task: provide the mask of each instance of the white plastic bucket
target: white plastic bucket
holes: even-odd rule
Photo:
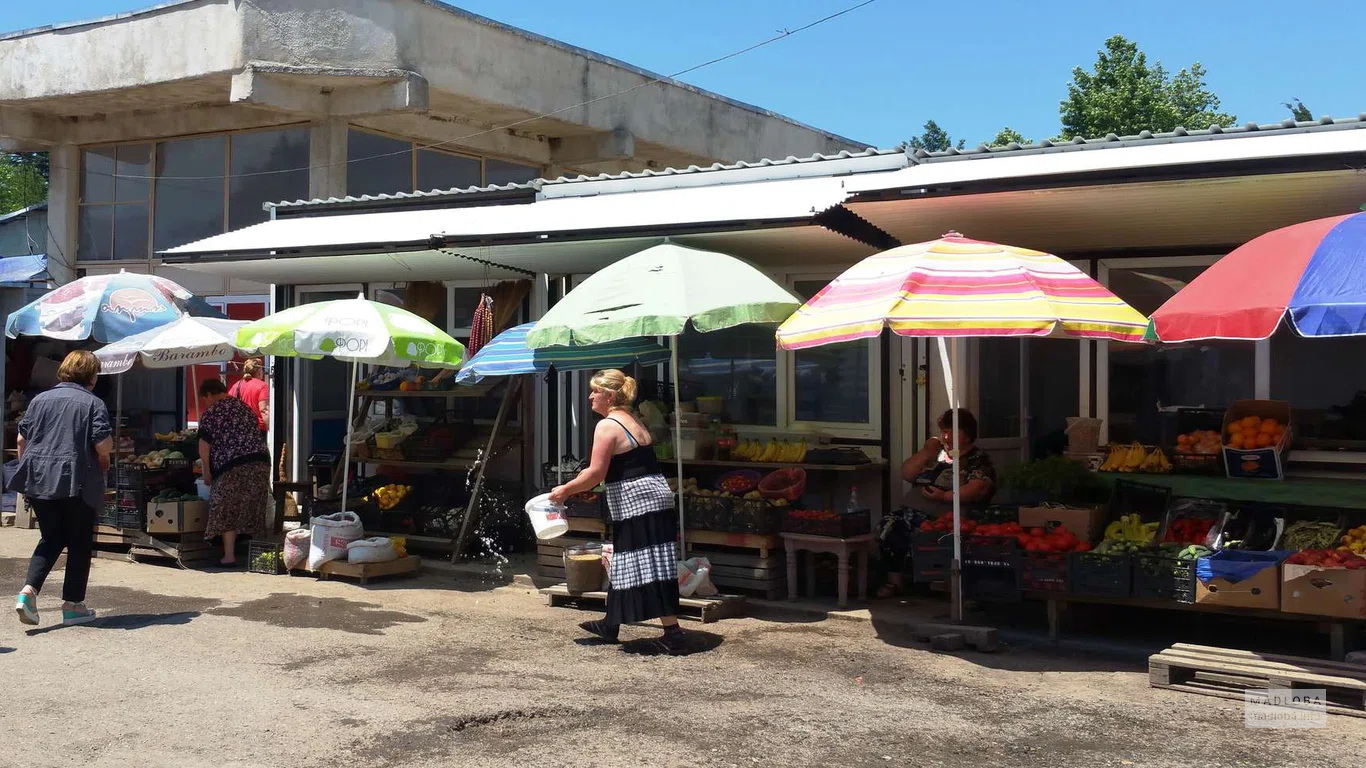
[[[553,504],[549,499],[550,493],[544,493],[527,502],[524,508],[530,519],[534,532],[538,539],[544,540],[556,538],[568,532],[569,526],[565,507]]]

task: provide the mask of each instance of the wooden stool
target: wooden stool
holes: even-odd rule
[[[838,608],[848,607],[848,597],[851,554],[858,553],[858,597],[861,601],[866,599],[868,566],[875,538],[871,533],[845,539],[794,533],[782,533],[787,560],[788,600],[794,600],[798,597],[797,584],[797,556],[799,549],[808,551],[807,590],[809,594],[814,592],[814,554],[821,552],[835,553],[838,558]]]
[[[284,500],[287,493],[298,493],[298,509],[302,525],[307,528],[311,518],[312,496],[312,484],[277,481],[273,484],[272,491],[276,509],[278,513],[272,527],[276,533],[282,533],[284,520]]]

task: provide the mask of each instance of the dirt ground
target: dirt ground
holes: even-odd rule
[[[97,560],[88,601],[106,617],[87,627],[57,627],[61,572],[55,573],[40,602],[45,625],[29,632],[11,617],[0,635],[0,667],[5,673],[0,765],[9,766],[482,766],[1049,766],[1356,767],[1366,752],[1366,720],[1332,715],[1325,730],[1247,731],[1240,702],[1149,689],[1143,667],[1085,656],[1009,649],[996,654],[936,654],[896,630],[864,622],[776,616],[688,624],[691,654],[680,657],[648,656],[641,644],[658,629],[627,627],[622,647],[589,642],[576,624],[593,615],[572,608],[547,608],[527,589],[456,582],[449,576],[360,586],[295,577],[199,572]],[[37,532],[0,529],[0,581],[17,591]]]

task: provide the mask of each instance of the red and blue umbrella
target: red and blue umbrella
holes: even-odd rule
[[[6,335],[11,338],[26,335],[73,341],[92,339],[98,342],[109,343],[167,324],[187,314],[201,316],[214,313],[187,290],[173,281],[153,275],[121,272],[117,274],[84,277],[59,287],[11,314],[6,323]]]
[[[1302,337],[1330,337],[1366,335],[1366,212],[1309,221],[1278,229],[1251,240],[1225,256],[1191,282],[1151,315],[1147,338],[1168,342],[1179,342],[1216,339],[1257,340],[1269,338],[1285,320]]]

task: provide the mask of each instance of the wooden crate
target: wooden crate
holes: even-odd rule
[[[703,623],[711,623],[721,619],[742,616],[745,610],[746,597],[737,595],[718,595],[710,598],[680,597],[680,613],[683,617],[696,619]],[[596,610],[602,610],[607,598],[607,592],[571,593],[563,583],[554,586],[538,590],[550,607],[566,606],[583,607],[591,607]]]
[[[768,599],[781,599],[787,595],[786,561],[779,537],[742,534],[717,534],[718,537],[749,537],[746,539],[726,539],[738,544],[707,543],[693,537],[689,531],[689,557],[706,557],[712,565],[710,579],[719,589],[747,593]]]
[[[581,535],[566,535],[554,539],[537,541],[537,576],[564,581],[566,576],[563,560],[563,553],[566,548],[592,542],[601,542],[601,538],[586,537]]]
[[[161,560],[169,560],[181,568],[188,568],[216,563],[221,557],[221,548],[210,544],[200,532],[175,535],[165,534],[154,536],[144,533],[128,531],[126,533],[131,540],[128,558],[134,562],[143,562]]]
[[[335,577],[356,578],[362,586],[367,584],[369,579],[391,576],[408,575],[415,575],[421,571],[421,557],[407,556],[393,561],[378,563],[353,563],[337,560],[324,563],[317,572],[319,579],[324,580]]]
[[[1249,651],[1185,644],[1178,644],[1149,658],[1150,686],[1244,701],[1245,691],[1270,688],[1293,689],[1325,689],[1328,699],[1326,709],[1330,713],[1366,718],[1366,669],[1359,665],[1293,656],[1254,653]]]

